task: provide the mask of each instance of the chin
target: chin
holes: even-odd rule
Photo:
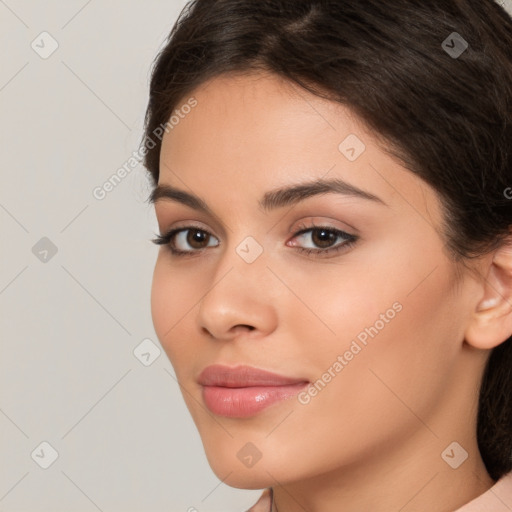
[[[242,455],[240,460],[237,456],[238,449],[234,440],[228,449],[219,449],[219,447],[205,450],[206,455],[209,465],[216,476],[225,484],[231,487],[235,488],[251,490],[262,489],[275,484],[275,478],[279,481],[279,476],[275,474],[278,470],[270,459],[265,461],[263,457],[251,466],[247,466],[243,461]]]
[[[268,474],[263,467],[258,470],[254,468],[248,469],[242,468],[222,467],[217,471],[215,467],[211,466],[214,473],[224,484],[234,488],[248,490],[257,490],[266,488],[276,484],[276,480],[281,481],[278,477],[275,479],[271,477],[272,471]],[[231,470],[233,472],[229,474]]]

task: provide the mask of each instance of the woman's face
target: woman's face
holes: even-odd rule
[[[188,254],[173,255],[169,246],[161,246],[153,277],[152,313],[155,330],[175,370],[186,403],[201,435],[208,460],[218,477],[233,487],[254,488],[303,479],[349,466],[356,468],[413,455],[427,464],[444,464],[440,454],[454,439],[464,444],[462,426],[474,398],[467,388],[478,386],[464,337],[476,284],[466,276],[459,284],[440,235],[441,209],[436,192],[377,147],[376,140],[347,108],[312,95],[272,75],[224,76],[201,85],[173,127],[164,137],[161,154],[159,185],[168,185],[204,202],[204,211],[176,198],[160,198],[155,203],[160,232],[189,227],[173,237],[172,245]],[[279,387],[280,381],[215,381],[225,386],[202,386],[199,376],[209,365],[248,366],[290,378],[296,384]],[[297,194],[278,190],[310,185],[319,180],[332,183],[332,191],[318,187]]]

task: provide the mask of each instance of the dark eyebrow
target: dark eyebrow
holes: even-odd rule
[[[311,182],[284,187],[269,191],[265,193],[259,203],[260,208],[267,212],[278,208],[297,203],[311,196],[328,193],[336,193],[381,203],[387,205],[384,201],[378,197],[353,185],[350,184],[339,178],[326,180],[322,179]],[[149,198],[149,203],[155,203],[160,200],[165,199],[175,201],[210,215],[214,217],[213,213],[204,201],[197,196],[171,186],[162,184],[157,186],[152,192]]]
[[[330,180],[319,179],[314,181],[281,188],[266,192],[258,205],[265,211],[269,211],[281,207],[294,204],[309,197],[321,194],[329,193],[333,193],[362,198],[363,199],[382,203],[386,204],[383,200],[376,196],[355,186],[350,184],[339,178],[328,179]]]

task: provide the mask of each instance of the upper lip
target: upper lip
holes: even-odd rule
[[[222,365],[212,365],[205,368],[199,376],[198,381],[200,385],[207,386],[232,387],[232,388],[243,387],[266,386],[281,386],[309,382],[305,379],[288,377],[253,367],[242,365],[234,367],[230,367]]]

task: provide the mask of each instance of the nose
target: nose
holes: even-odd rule
[[[201,329],[215,339],[224,340],[229,340],[241,335],[251,332],[251,337],[263,337],[274,331],[277,325],[277,314],[276,310],[277,298],[275,278],[266,266],[266,259],[261,255],[255,262],[247,263],[236,253],[235,249],[230,248],[223,254],[212,279],[212,283],[209,289],[200,302],[197,316],[197,320]]]

